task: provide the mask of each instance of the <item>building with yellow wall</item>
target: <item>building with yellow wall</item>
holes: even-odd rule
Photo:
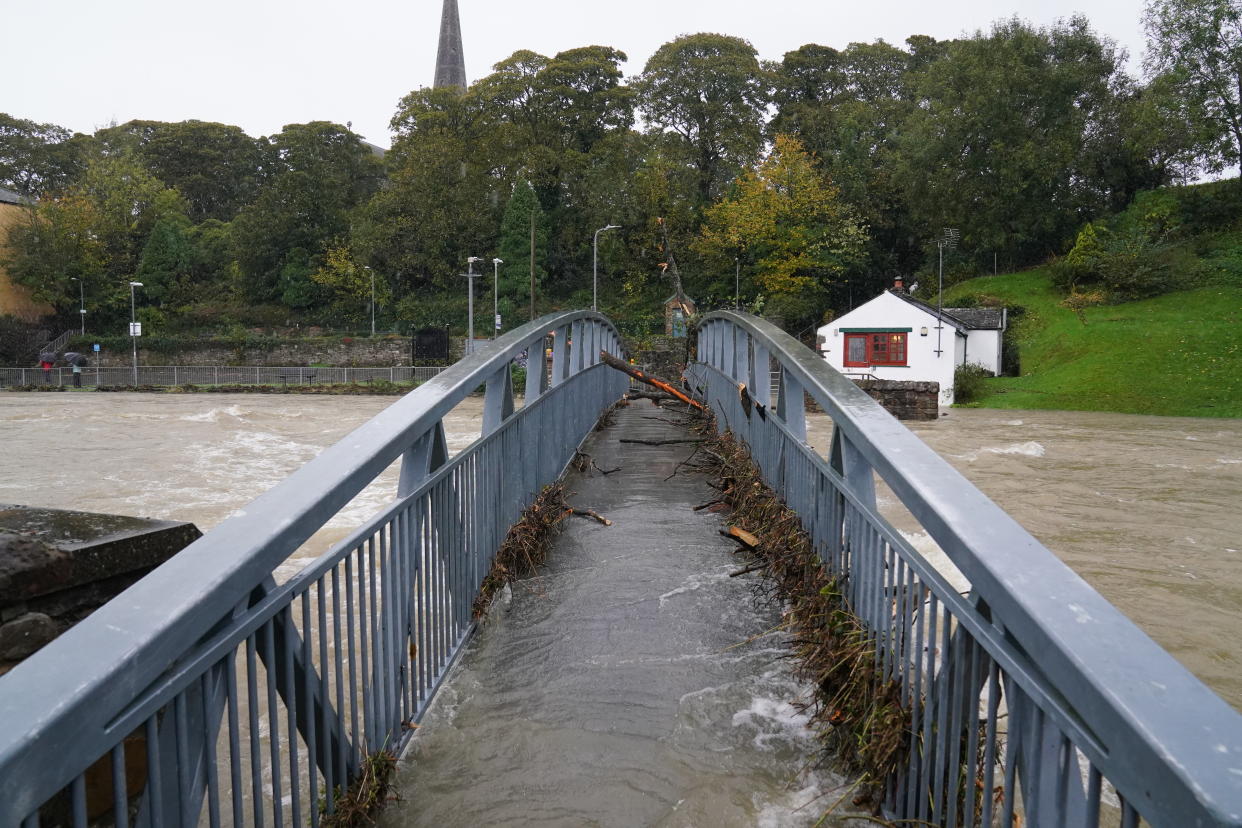
[[[0,252],[0,315],[11,315],[25,321],[34,322],[53,312],[53,307],[33,300],[28,289],[22,286],[12,284],[3,265],[3,256]],[[9,230],[27,219],[25,201],[19,194],[0,188],[0,251],[6,244]]]

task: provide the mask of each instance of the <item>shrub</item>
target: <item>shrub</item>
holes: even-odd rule
[[[954,404],[964,404],[974,402],[984,396],[985,380],[992,376],[991,372],[981,365],[974,363],[967,363],[956,367],[954,374]]]

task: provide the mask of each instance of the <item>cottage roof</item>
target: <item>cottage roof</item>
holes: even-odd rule
[[[15,192],[6,189],[0,188],[0,203],[21,204],[29,203],[26,198]]]
[[[939,311],[951,325],[965,330],[1002,329],[1004,322],[1004,312],[1002,308],[992,308],[984,307],[964,308],[944,307]],[[936,307],[914,298],[903,292],[889,291],[889,293],[935,316],[938,312]]]

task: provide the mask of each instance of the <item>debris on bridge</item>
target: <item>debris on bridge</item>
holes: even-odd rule
[[[909,712],[901,707],[898,683],[884,680],[876,668],[876,653],[872,635],[847,605],[838,584],[829,578],[796,514],[785,506],[763,480],[745,447],[728,432],[716,437],[715,425],[705,416],[697,428],[710,438],[703,448],[698,466],[712,478],[731,525],[727,534],[738,542],[740,550],[758,559],[735,574],[764,570],[767,577],[760,588],[762,596],[783,605],[783,628],[791,632],[800,676],[817,687],[816,699],[805,702],[827,753],[848,771],[856,774],[854,806],[878,808],[884,782],[896,771],[909,746]]]
[[[520,520],[512,526],[495,556],[492,567],[481,586],[472,608],[473,616],[477,621],[486,618],[494,596],[506,585],[522,577],[534,573],[546,558],[551,543],[560,530],[562,521],[572,510],[565,501],[565,493],[561,481],[546,487],[531,505],[524,511]]]

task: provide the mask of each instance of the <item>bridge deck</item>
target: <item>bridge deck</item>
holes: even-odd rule
[[[696,449],[688,444],[652,446],[619,442],[621,438],[654,440],[692,438],[683,428],[662,420],[671,416],[644,401],[618,411],[615,424],[593,434],[585,448],[600,469],[570,476],[567,499],[615,521],[611,527],[572,517],[538,576],[515,584],[511,604],[496,606],[410,749],[398,780],[405,801],[391,805],[383,821],[388,825],[498,824],[751,824],[764,808],[790,812],[839,783],[821,777],[787,786],[815,749],[787,701],[796,691],[772,637],[735,647],[780,622],[777,610],[755,608],[751,590],[756,576],[729,578],[743,563],[720,533],[720,517],[692,508],[713,496],[702,475],[677,466]],[[795,816],[817,818],[814,804]]]

